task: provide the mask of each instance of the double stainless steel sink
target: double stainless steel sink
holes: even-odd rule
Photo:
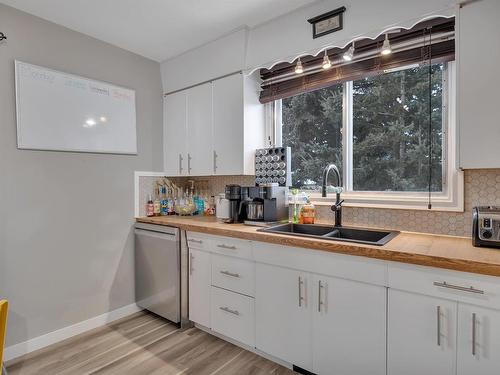
[[[310,224],[297,224],[287,223],[260,229],[257,231],[296,236],[339,241],[360,243],[380,246],[385,244],[400,233],[397,231],[389,231],[344,227],[339,227],[326,225]]]

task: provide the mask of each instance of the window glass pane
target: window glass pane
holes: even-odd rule
[[[282,141],[284,146],[290,146],[292,151],[292,161],[291,166],[293,187],[308,190],[319,190],[321,185],[321,178],[324,167],[331,163],[336,164],[342,174],[342,85],[335,85],[330,87],[294,96],[282,100]]]
[[[427,191],[429,175],[428,161],[429,149],[429,117],[428,113],[429,101],[428,67],[417,67],[366,78],[353,82],[353,189],[357,191]],[[432,191],[442,191],[442,147],[443,129],[442,122],[443,64],[437,64],[432,66],[432,160]]]

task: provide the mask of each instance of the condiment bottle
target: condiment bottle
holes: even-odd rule
[[[161,204],[159,196],[158,189],[157,189],[155,193],[155,199],[153,203],[153,208],[154,216],[160,216],[161,212]]]
[[[301,215],[302,223],[305,224],[314,224],[315,218],[315,207],[312,203],[308,202],[308,203],[303,206],[302,205]]]
[[[151,193],[150,195],[149,193],[148,198],[146,205],[146,214],[149,218],[150,217],[154,216],[154,206],[153,199]]]

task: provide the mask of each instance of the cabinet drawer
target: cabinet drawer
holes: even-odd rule
[[[229,237],[225,237],[213,236],[211,240],[211,251],[215,253],[237,257],[239,258],[252,259],[252,247],[250,241],[233,238]]]
[[[207,236],[202,233],[192,232],[187,232],[186,237],[187,235],[187,243],[189,248],[208,251],[210,247],[209,242],[210,244],[210,237]]]
[[[252,347],[254,346],[255,336],[255,312],[254,299],[250,297],[245,296],[212,286],[211,291],[212,328],[214,331]]]
[[[499,278],[461,272],[445,270],[434,268],[411,265],[390,263],[388,269],[388,284],[390,288],[413,292],[446,299],[478,305],[496,309],[500,309],[500,280]]]
[[[212,285],[250,296],[254,296],[255,284],[255,262],[217,254],[212,255]]]

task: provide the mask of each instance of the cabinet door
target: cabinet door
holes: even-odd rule
[[[451,375],[455,373],[456,344],[456,325],[457,303],[453,301],[389,289],[388,298],[388,375],[417,375],[428,374]]]
[[[311,339],[311,300],[309,284],[310,280],[309,274],[280,267],[256,263],[256,293],[255,297],[256,317],[256,348],[264,352],[305,369],[310,370],[312,366]]]
[[[492,310],[471,305],[459,303],[458,310],[458,344],[457,375],[479,374],[484,375],[499,375],[500,363],[500,311]]]
[[[244,158],[244,114],[243,79],[242,74],[236,74],[221,79],[215,80],[213,84],[214,142],[213,150],[214,166],[214,173],[221,175],[240,175],[244,173],[243,156]]]
[[[210,175],[213,174],[212,135],[212,87],[211,83],[207,83],[192,88],[188,90],[187,121],[188,125],[187,138],[188,149],[187,162],[188,174],[194,176]]]
[[[378,286],[336,278],[332,278],[315,275],[313,279],[314,310],[313,317],[313,372],[319,375],[339,374],[346,375],[358,375],[362,374],[379,375],[386,375],[386,287]]]
[[[186,91],[181,91],[164,97],[164,130],[163,134],[164,144],[164,171],[167,176],[174,176],[187,175],[187,154],[186,150],[187,144],[187,95]]]
[[[211,327],[210,314],[211,273],[211,262],[210,253],[194,249],[190,249],[189,266],[189,316],[190,320],[206,327]]]
[[[484,0],[480,1],[469,2],[461,7],[459,11],[458,36],[459,51],[458,56],[458,118],[460,130],[460,168],[495,168],[500,167],[500,129],[498,117],[498,88],[500,84],[500,76],[497,72],[500,59],[500,48],[498,48],[500,37],[500,23],[498,19],[500,12],[500,0]]]

